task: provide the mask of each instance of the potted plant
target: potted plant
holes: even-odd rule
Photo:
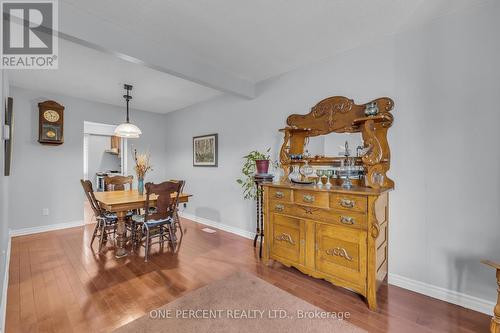
[[[142,154],[138,154],[136,149],[134,149],[134,156],[135,166],[134,168],[136,172],[138,180],[138,191],[140,195],[143,195],[144,191],[144,180],[145,176],[148,171],[152,170],[152,166],[150,162],[150,156],[149,152],[144,153]]]
[[[257,193],[253,177],[254,177],[255,173],[263,174],[267,174],[269,169],[270,159],[269,153],[270,149],[269,147],[264,153],[257,151],[252,151],[244,157],[244,163],[241,171],[243,176],[243,177],[237,179],[237,183],[241,185],[243,189],[244,199],[257,199]]]

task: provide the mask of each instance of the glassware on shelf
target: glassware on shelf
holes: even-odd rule
[[[309,165],[307,159],[304,164],[304,165],[301,166],[299,170],[302,175],[303,175],[305,180],[307,180],[314,172],[313,168]]]
[[[323,185],[322,181],[322,177],[325,176],[324,171],[325,170],[319,169],[316,170],[316,175],[318,176],[317,185],[318,187],[322,187]]]
[[[334,171],[331,169],[326,169],[328,170],[324,170],[324,173],[327,178],[326,187],[329,188],[331,187],[330,178],[334,175]]]
[[[375,183],[381,186],[383,185],[384,181],[384,175],[380,173],[375,173],[374,175],[374,179]]]
[[[349,174],[347,174],[342,184],[342,187],[346,189],[348,189],[352,188],[352,184],[353,185],[351,180],[350,179]]]
[[[342,182],[342,187],[348,189],[352,188],[352,182],[350,178],[351,176],[355,174],[355,160],[354,158],[346,157],[346,162],[343,166],[343,172],[345,176],[343,183]]]
[[[273,182],[276,183],[280,183],[284,175],[284,171],[280,165],[276,162],[272,164],[273,168]]]
[[[300,168],[299,165],[296,164],[292,166],[292,171],[289,175],[289,180],[294,181],[300,181],[302,176],[300,172]]]

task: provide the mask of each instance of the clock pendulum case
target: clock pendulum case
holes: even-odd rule
[[[39,111],[39,137],[38,142],[42,144],[59,145],[64,142],[63,130],[64,130],[64,108],[65,107],[54,101],[48,101],[38,103]]]

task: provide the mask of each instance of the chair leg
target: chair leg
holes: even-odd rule
[[[98,222],[97,220],[93,233],[90,244],[91,249],[92,248],[94,240],[95,240],[100,224],[99,220]]]
[[[98,252],[101,252],[102,246],[103,246],[103,242],[107,234],[106,232],[106,228],[105,223],[101,223],[100,231],[100,235],[99,244]]]
[[[175,235],[173,223],[168,223],[167,226],[169,233],[169,241],[173,249],[174,247],[175,249]]]
[[[140,251],[140,250],[143,237],[143,230],[142,225],[141,227],[136,229],[136,234],[135,239],[136,237],[135,241],[133,245],[134,251],[137,246],[138,251]]]
[[[175,213],[175,220],[177,221],[175,221],[179,229],[180,229],[181,235],[183,235],[183,231],[182,226],[180,220],[180,218],[177,211]]]
[[[143,261],[147,262],[148,260],[148,254],[150,245],[149,228],[146,227],[146,234],[145,255],[145,260]]]
[[[133,250],[135,250],[136,244],[137,238],[136,240],[137,234],[137,225],[135,221],[131,222],[131,232],[132,246]]]
[[[163,247],[164,239],[163,241],[164,234],[164,230],[163,226],[160,225],[158,228],[160,229],[158,230],[159,236],[159,244],[161,250]]]

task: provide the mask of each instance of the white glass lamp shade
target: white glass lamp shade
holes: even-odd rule
[[[114,132],[116,136],[117,136],[125,138],[139,138],[139,137],[142,133],[140,129],[136,126],[130,123],[124,123],[117,126]]]

